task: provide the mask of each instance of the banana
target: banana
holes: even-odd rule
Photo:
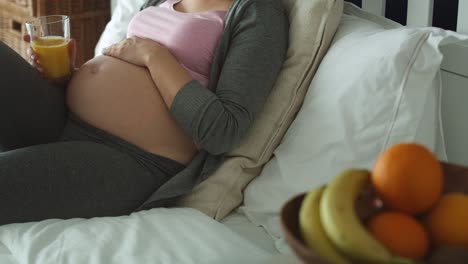
[[[320,216],[326,233],[334,245],[347,256],[359,263],[412,263],[414,261],[394,256],[369,233],[361,223],[355,211],[355,202],[360,192],[369,182],[369,177],[370,173],[366,170],[351,169],[343,172],[332,180],[323,194],[320,203]]]
[[[351,262],[336,249],[327,236],[323,228],[320,217],[320,202],[322,194],[326,187],[325,186],[321,186],[307,193],[301,205],[299,213],[299,225],[302,237],[308,246],[320,257],[332,264],[351,264]]]

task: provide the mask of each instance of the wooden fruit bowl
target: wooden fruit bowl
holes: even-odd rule
[[[307,247],[301,237],[299,227],[299,212],[302,201],[306,194],[305,192],[294,197],[286,203],[281,210],[280,214],[282,231],[286,241],[296,255],[303,263],[316,264],[332,264],[321,259],[311,250]],[[444,174],[444,193],[455,192],[461,192],[468,193],[468,168],[458,165],[442,162],[441,162]],[[466,250],[446,248],[448,249],[439,249],[445,258],[441,261],[437,260],[433,261],[431,259],[430,263],[448,263],[453,264],[464,263],[468,263],[468,252],[461,252]],[[450,256],[447,257],[447,252],[456,252],[456,254],[463,254],[463,256],[453,260],[449,260]],[[461,262],[457,262],[462,258]]]

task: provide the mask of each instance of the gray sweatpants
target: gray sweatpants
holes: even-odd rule
[[[39,76],[35,69],[2,42],[0,42],[0,225],[14,223],[44,220],[50,218],[60,218],[114,216],[129,214],[142,204],[155,190],[171,177],[184,168],[181,164],[167,158],[149,153],[123,140],[83,122],[68,112],[66,107],[64,90],[50,85]]]

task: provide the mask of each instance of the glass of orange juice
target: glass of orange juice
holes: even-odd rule
[[[60,15],[50,15],[36,18],[26,22],[26,28],[31,40],[31,46],[34,52],[37,54],[38,62],[44,70],[44,75],[46,79],[58,79],[63,78],[71,74],[69,51],[68,50],[68,45],[70,38],[70,24],[68,16]]]

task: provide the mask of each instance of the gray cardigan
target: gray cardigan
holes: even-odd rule
[[[204,88],[199,82],[193,80],[184,85],[176,95],[170,108],[170,112],[175,119],[201,148],[189,165],[156,190],[138,210],[172,205],[176,198],[191,191],[193,187],[205,179],[217,169],[223,160],[224,154],[237,145],[252,123],[256,115],[264,104],[282,66],[286,54],[288,39],[288,21],[280,0],[234,0],[226,15],[224,30],[218,44],[213,61],[211,71],[209,89]],[[160,4],[166,0],[149,0],[141,9]]]

